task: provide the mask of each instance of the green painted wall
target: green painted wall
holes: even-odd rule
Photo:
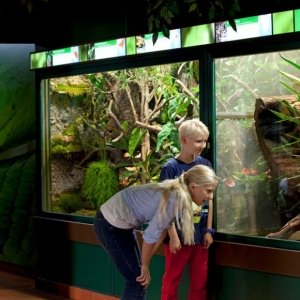
[[[91,290],[108,295],[120,296],[123,288],[123,281],[117,270],[115,269],[105,251],[100,247],[96,245],[90,245],[82,243],[64,242],[63,244],[59,239],[52,250],[49,244],[54,241],[48,238],[48,244],[46,241],[48,235],[45,235],[45,240],[42,240],[43,247],[40,250],[44,258],[39,265],[40,270],[39,274],[41,278],[56,281]],[[208,288],[209,292],[209,300],[264,300],[268,298],[275,300],[299,300],[299,290],[300,278],[291,277],[259,272],[249,271],[241,269],[216,266],[211,265],[210,271]],[[160,300],[161,282],[164,270],[164,256],[154,256],[151,265],[152,280],[148,292],[147,300]],[[187,269],[183,277],[179,292],[179,300],[187,300],[188,278]]]
[[[39,277],[45,280],[55,281],[75,286],[82,288],[96,291],[100,293],[111,295],[120,296],[122,292],[124,285],[123,279],[112,263],[110,259],[104,250],[100,246],[81,243],[62,241],[59,236],[54,244],[52,239],[53,233],[46,233],[44,237],[40,236],[39,241],[39,262],[38,266],[39,272]],[[151,274],[152,278],[150,287],[149,287],[147,300],[158,300],[160,297],[161,283],[164,270],[164,257],[158,255],[153,257],[151,264]],[[185,299],[186,291],[188,283],[186,273],[182,281],[182,285],[179,291],[180,299]],[[52,242],[53,248],[49,247]]]
[[[35,109],[35,86],[34,73],[29,71],[30,62],[29,59],[29,53],[35,50],[33,45],[14,44],[4,45],[0,45],[0,261],[28,267],[35,266],[36,260],[36,238],[33,219],[35,208]]]
[[[252,271],[226,267],[219,267],[214,270],[215,275],[211,284],[212,293],[215,295],[212,299],[221,300],[263,300],[267,299],[278,300],[299,300],[299,294],[300,278],[291,277]]]

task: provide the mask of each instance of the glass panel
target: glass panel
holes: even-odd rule
[[[43,81],[41,89],[42,99],[42,121],[43,195],[43,211],[80,215],[94,216],[96,208],[117,191],[131,184],[137,184],[158,180],[160,169],[165,160],[178,152],[179,146],[176,128],[179,122],[187,118],[197,117],[199,112],[199,61],[192,61],[140,68],[48,79]]]
[[[300,65],[300,50],[244,56],[216,59],[215,63],[216,77],[216,107],[217,127],[216,137],[217,143],[217,172],[224,182],[218,187],[217,196],[217,230],[224,233],[254,236],[270,237],[284,239],[299,240],[300,188],[300,163],[299,156],[300,152],[299,85],[300,72],[295,64]],[[292,224],[284,225],[291,220],[296,221]]]

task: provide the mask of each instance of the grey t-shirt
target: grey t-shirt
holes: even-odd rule
[[[148,185],[143,185],[139,186],[131,186],[121,191],[116,194],[102,205],[101,208],[102,213],[109,223],[116,227],[124,229],[137,228],[142,224],[149,223],[143,233],[143,239],[148,243],[154,243],[158,241],[164,229],[168,229],[175,216],[174,209],[176,202],[175,196],[171,194],[168,204],[166,213],[166,217],[159,220],[159,206],[162,194],[160,190],[154,188]]]

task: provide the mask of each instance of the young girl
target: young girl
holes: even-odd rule
[[[106,202],[102,204],[97,213],[94,222],[94,227],[96,235],[102,246],[107,252],[123,277],[125,281],[125,287],[121,300],[140,300],[145,299],[145,289],[150,283],[151,278],[149,268],[151,258],[159,244],[158,241],[162,241],[165,236],[167,230],[174,221],[184,234],[184,243],[188,245],[194,245],[193,211],[192,206],[193,202],[199,206],[208,198],[216,187],[218,182],[217,177],[214,172],[210,167],[198,165],[185,172],[178,178],[157,183],[153,183],[137,186],[131,186],[117,193]],[[143,241],[141,254],[135,235],[135,230],[145,223],[149,223],[143,234]]]

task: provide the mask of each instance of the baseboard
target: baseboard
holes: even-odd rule
[[[0,262],[0,269],[1,271],[17,275],[33,279],[36,277],[36,270],[32,267],[27,267],[16,265],[9,263],[1,261]]]
[[[41,290],[68,298],[74,300],[90,299],[97,300],[118,300],[121,298],[113,296],[102,294],[97,292],[68,285],[56,282],[49,281],[41,278],[36,278],[35,282],[36,288]]]

